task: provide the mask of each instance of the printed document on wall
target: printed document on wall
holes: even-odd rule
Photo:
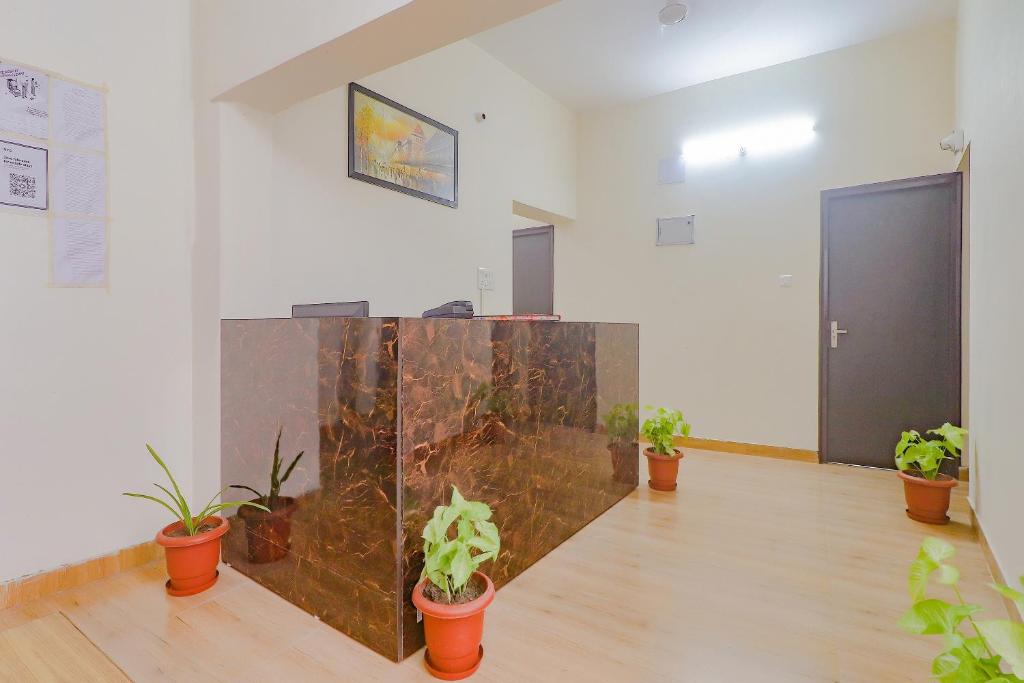
[[[104,113],[104,97],[103,92],[58,79],[54,79],[52,85],[52,96],[51,109],[53,120],[53,137],[56,142],[103,152],[105,148]]]
[[[44,139],[48,138],[49,128],[48,115],[49,77],[44,73],[0,62],[0,77],[3,81],[0,88],[0,128],[23,135]]]
[[[45,148],[25,145],[8,141],[0,140],[0,204],[35,209],[46,210],[48,198],[47,181],[47,171],[48,153]]]
[[[53,162],[54,166],[52,196],[53,194],[53,210],[60,214],[71,214],[101,217],[106,217],[106,157],[88,154],[81,154],[55,149]]]
[[[100,221],[65,219],[58,218],[52,221],[52,269],[53,285],[102,285],[106,283],[107,261],[106,222]]]

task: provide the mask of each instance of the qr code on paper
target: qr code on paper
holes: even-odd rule
[[[36,179],[30,176],[11,173],[9,176],[9,189],[11,197],[20,197],[28,199],[36,199]]]

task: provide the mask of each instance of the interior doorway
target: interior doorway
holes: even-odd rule
[[[513,313],[518,315],[525,314],[553,314],[554,256],[554,229],[552,225],[513,230]]]
[[[822,234],[819,443],[821,461],[892,468],[894,447],[902,430],[935,428],[947,421],[957,424],[961,421],[961,174],[954,173],[825,191],[822,195]]]

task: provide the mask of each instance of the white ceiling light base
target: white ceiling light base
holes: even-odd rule
[[[659,11],[658,18],[660,23],[664,26],[671,26],[679,23],[686,18],[688,11],[687,6],[683,3],[670,1]]]

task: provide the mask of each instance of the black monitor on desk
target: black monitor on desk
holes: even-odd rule
[[[354,302],[342,302],[292,305],[292,318],[325,317],[369,317],[369,301],[358,301]]]

